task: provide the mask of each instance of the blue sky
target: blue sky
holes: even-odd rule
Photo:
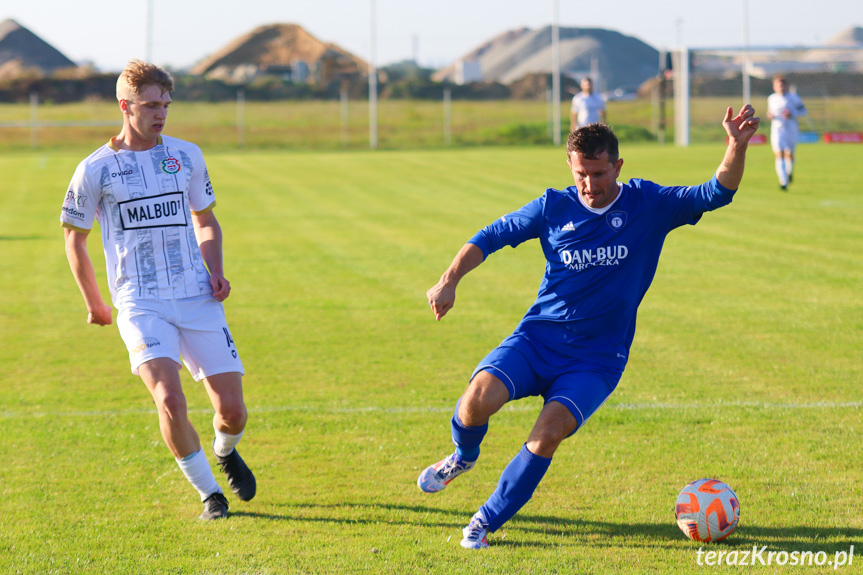
[[[703,0],[619,0],[612,2],[573,0],[557,0],[561,26],[608,28],[637,38],[657,48],[741,46],[744,42],[743,7],[747,6],[750,46],[819,45],[852,26],[863,26],[863,0],[720,0],[714,3]],[[226,0],[150,0],[153,10],[152,61],[180,69],[190,66],[261,24],[298,23],[320,40],[332,42],[367,60],[370,56],[369,9],[372,0]],[[376,0],[376,64],[384,65],[416,56],[421,64],[431,67],[445,66],[500,32],[524,26],[536,28],[552,23],[554,0]],[[147,0],[120,2],[105,0],[31,0],[27,2],[5,2],[0,9],[0,19],[13,18],[75,61],[91,61],[104,71],[119,71],[130,58],[145,58],[147,46]]]

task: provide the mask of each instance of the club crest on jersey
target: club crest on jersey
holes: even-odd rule
[[[627,219],[627,213],[622,211],[613,211],[606,214],[606,219],[609,225],[616,231],[620,230],[625,226]]]
[[[161,161],[161,167],[164,172],[170,174],[175,174],[180,171],[181,167],[180,161],[175,158],[171,157]]]

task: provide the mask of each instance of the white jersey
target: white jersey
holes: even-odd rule
[[[600,112],[605,111],[605,102],[601,95],[595,93],[587,94],[583,92],[579,92],[572,98],[571,112],[576,114],[577,127],[582,127],[592,123],[601,122],[601,117]]]
[[[771,118],[771,130],[777,130],[779,131],[788,130],[796,134],[798,127],[798,117],[806,115],[807,111],[802,101],[797,94],[786,92],[785,94],[775,93],[771,94],[768,98],[768,113]],[[788,117],[785,117],[787,111]]]
[[[209,278],[195,235],[191,214],[205,212],[215,206],[215,199],[201,150],[197,145],[163,135],[154,148],[139,152],[117,149],[111,141],[97,150],[78,165],[63,203],[61,222],[65,228],[92,230],[94,218],[100,224],[112,302],[118,307],[127,301],[145,299],[167,300],[193,297],[212,293]]]

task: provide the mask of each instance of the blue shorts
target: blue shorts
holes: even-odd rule
[[[589,357],[579,357],[561,352],[558,329],[566,329],[546,322],[526,322],[481,361],[471,376],[471,380],[481,371],[488,372],[502,381],[510,391],[510,401],[526,397],[541,396],[546,402],[556,401],[567,407],[576,419],[579,429],[607,399],[614,390],[622,374],[622,368],[617,370],[591,362]]]

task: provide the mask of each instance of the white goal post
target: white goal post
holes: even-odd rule
[[[769,122],[766,117],[766,101],[772,90],[772,78],[779,73],[786,76],[790,89],[801,97],[809,112],[801,121],[800,130],[806,133],[810,141],[829,140],[830,134],[863,133],[863,46],[858,46],[718,48],[681,49],[673,52],[674,86],[674,120],[675,142],[678,146],[687,146],[692,142],[711,141],[725,136],[715,129],[717,110],[722,104],[737,107],[746,103],[745,92],[750,91],[749,103],[755,107],[769,133]]]

